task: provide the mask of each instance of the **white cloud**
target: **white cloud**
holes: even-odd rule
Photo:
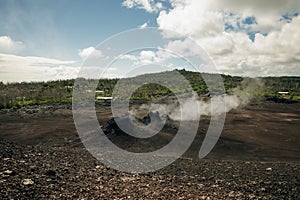
[[[145,29],[144,28],[148,27],[148,23],[146,22],[138,27],[141,29]]]
[[[65,60],[60,60],[51,58],[31,56],[21,56],[10,54],[0,54],[0,80],[4,82],[10,82],[33,81],[43,81],[63,79],[70,79],[78,77],[95,78],[103,77],[108,78],[114,78],[118,77],[118,72],[116,68],[111,67],[107,69],[103,67],[96,65],[90,65],[87,67],[81,67],[81,61]]]
[[[75,78],[79,70],[79,67],[73,66],[77,63],[74,61],[66,61],[49,58],[42,57],[24,56],[20,56],[9,54],[0,54],[0,80],[5,82],[9,81],[9,82],[32,81],[42,81],[49,80],[62,79]]]
[[[96,48],[91,46],[92,47],[85,48],[81,50],[78,51],[78,54],[81,58],[85,59],[89,57],[90,58],[99,58],[103,56],[101,51],[97,49]]]
[[[133,55],[127,54],[123,55],[122,55],[118,58],[125,60],[137,61],[138,59],[138,57]]]
[[[170,0],[171,8],[161,11],[157,18],[158,28],[172,30],[191,37],[202,47],[206,50],[216,64],[218,69],[225,73],[256,76],[271,75],[300,75],[300,50],[299,46],[300,42],[300,16],[294,18],[288,22],[281,20],[283,15],[296,13],[300,13],[300,1],[296,0],[267,0],[263,1],[257,0],[250,1],[238,0],[206,0],[202,1],[196,0]],[[193,47],[188,45],[183,41],[173,41],[167,47],[171,49],[183,49],[182,53],[188,54],[193,52]],[[256,21],[251,24],[246,24],[242,22],[251,16]],[[232,25],[234,30],[225,32],[225,23]],[[248,32],[256,33],[254,42],[249,37]]]
[[[156,57],[156,56],[155,52],[151,51],[141,51],[140,54],[140,60],[144,62],[145,63],[151,63]]]
[[[24,45],[23,42],[19,41],[14,41],[11,37],[7,36],[0,36],[0,52],[5,53],[9,52],[13,52],[18,51],[22,49]]]
[[[120,55],[120,59],[123,59],[133,61],[134,65],[138,65],[149,64],[160,61],[159,60],[159,59],[154,51],[148,50],[143,50],[137,55],[126,54],[121,56]]]
[[[225,72],[236,74],[240,74],[256,76],[267,75],[300,75],[300,70],[299,66],[300,62],[300,49],[298,45],[300,42],[300,31],[298,28],[300,25],[300,17],[298,17],[293,19],[291,23],[288,23],[282,26],[281,30],[270,32],[267,36],[257,33],[256,38],[254,42],[251,41],[246,33],[240,33],[232,32],[228,33],[228,41],[231,40],[232,51],[222,55],[218,55],[215,50],[208,47],[210,54],[219,68]],[[208,39],[206,42],[202,40],[203,44],[207,46],[210,45],[216,47],[218,47],[227,42],[224,38],[223,42],[211,43]]]
[[[223,31],[223,19],[221,13],[214,11],[209,11],[204,9],[206,5],[203,5],[203,1],[192,1],[195,3],[188,5],[176,7],[169,11],[161,11],[157,19],[157,22],[160,28],[164,29],[171,30],[187,35],[194,37],[200,37],[213,36],[218,33]]]
[[[162,49],[159,49],[155,51],[151,50],[144,50],[140,51],[138,55],[126,54],[119,57],[119,58],[124,60],[128,60],[132,61],[134,65],[138,65],[157,64],[161,64],[168,59],[173,57],[175,56],[171,54]]]
[[[126,0],[122,2],[122,6],[129,8],[134,8],[143,9],[150,13],[157,12],[163,8],[163,6],[161,2],[156,2],[153,0]]]
[[[186,39],[182,40],[175,40],[168,43],[169,44],[165,46],[165,50],[166,49],[171,52],[175,52],[179,54],[181,54],[177,56],[186,57],[195,56],[199,54],[199,50],[197,44],[193,43],[193,41],[189,39]]]

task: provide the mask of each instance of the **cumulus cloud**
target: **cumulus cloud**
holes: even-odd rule
[[[210,40],[208,39],[198,39],[199,43],[204,45],[220,69],[225,72],[233,74],[244,74],[253,76],[268,75],[300,75],[299,61],[300,49],[298,46],[300,38],[300,32],[298,28],[300,25],[300,17],[296,17],[289,23],[284,24],[280,30],[275,30],[265,35],[258,33],[255,34],[255,41],[251,41],[246,33],[234,32],[226,33],[228,38],[218,42],[213,43],[217,38],[221,38],[224,33]],[[227,47],[233,51],[222,54],[218,54],[217,51],[219,46],[225,46],[228,43]],[[216,49],[210,48],[212,47],[216,47]]]
[[[155,52],[151,51],[141,51],[140,54],[139,58],[140,62],[144,63],[145,64],[149,64],[155,62],[155,61],[157,58]]]
[[[129,8],[134,8],[143,9],[150,13],[157,12],[163,8],[163,6],[162,2],[160,2],[152,0],[125,0],[124,2],[123,0],[122,6]]]
[[[214,0],[210,1],[188,0],[170,0],[171,7],[160,11],[157,20],[158,28],[172,30],[193,38],[210,56],[221,72],[237,75],[262,76],[273,75],[300,75],[299,62],[300,49],[298,45],[300,41],[300,15],[300,1],[296,0],[267,0],[263,1],[257,0],[250,1],[240,0]],[[181,41],[173,41],[167,46],[172,49],[183,49],[183,53],[188,54],[193,53],[193,48]]]
[[[168,59],[174,57],[170,52],[166,52],[166,51],[162,49],[157,49],[159,50],[144,50],[140,51],[137,55],[127,54],[120,56],[119,58],[124,60],[128,60],[132,61],[134,65],[138,65],[157,64],[161,64]]]
[[[85,59],[89,57],[90,58],[99,58],[103,56],[101,51],[97,49],[96,48],[91,46],[92,47],[85,48],[81,50],[78,51],[78,54],[81,58]]]
[[[119,58],[124,60],[137,61],[138,60],[138,56],[127,54],[123,54],[125,55],[121,55]]]
[[[156,52],[155,52],[151,50],[143,50],[137,55],[126,54],[121,56],[120,55],[120,59],[128,60],[133,61],[134,65],[138,65],[149,64],[156,62],[160,61],[159,60],[158,56],[157,56]]]
[[[5,53],[18,51],[22,49],[24,45],[23,42],[19,41],[14,41],[11,37],[7,36],[0,36],[0,52]]]

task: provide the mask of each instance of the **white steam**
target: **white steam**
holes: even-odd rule
[[[219,115],[225,113],[226,113],[241,106],[247,105],[250,101],[255,93],[263,88],[263,84],[260,79],[244,79],[239,87],[233,89],[231,94],[211,94],[209,98],[194,96],[191,98],[187,98],[181,105],[176,101],[170,100],[165,104],[157,104],[153,103],[149,104],[144,104],[137,109],[131,109],[130,114],[137,116],[141,115],[141,112],[159,112],[161,116],[167,115],[173,120],[179,121],[186,120],[198,120],[200,115],[205,116]]]

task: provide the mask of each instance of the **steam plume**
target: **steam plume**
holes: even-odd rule
[[[231,94],[227,94],[211,95],[210,99],[200,98],[198,96],[194,96],[184,101],[181,107],[178,102],[172,101],[171,100],[166,104],[157,104],[153,103],[149,104],[144,104],[137,109],[131,109],[130,114],[137,116],[141,110],[146,110],[150,112],[159,112],[161,116],[167,115],[173,120],[181,121],[182,120],[196,120],[202,115],[210,116],[213,115],[219,115],[225,112],[228,112],[239,107],[247,105],[250,101],[256,92],[263,88],[263,82],[259,79],[245,78],[241,83],[239,87],[233,89]]]

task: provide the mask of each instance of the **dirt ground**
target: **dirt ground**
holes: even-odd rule
[[[255,100],[246,106],[230,111],[226,116],[226,121],[220,138],[217,144],[211,153],[206,157],[207,159],[238,160],[260,160],[258,161],[271,160],[300,161],[300,103],[289,104],[277,103],[271,101],[259,100]],[[29,108],[24,108],[20,110],[0,113],[0,137],[17,143],[29,145],[56,146],[62,146],[79,147],[81,142],[78,137],[72,116],[71,105],[54,105],[50,106],[37,106]],[[129,151],[139,152],[140,151],[151,151],[157,149],[170,142],[176,133],[176,131],[168,130],[149,139],[133,140],[131,138],[120,135],[111,139],[121,147],[124,140],[128,140],[126,147]],[[200,147],[210,121],[210,117],[202,117],[199,126],[198,133],[194,142],[184,156],[192,158],[197,158]],[[111,109],[109,105],[98,105],[96,110],[99,123],[103,126],[112,118]]]
[[[0,139],[0,199],[123,199],[203,199],[207,200],[218,199],[299,199],[299,163],[277,162],[235,161],[202,160],[180,159],[163,169],[153,173],[143,174],[134,174],[117,171],[107,167],[96,160],[85,150],[81,148],[23,146]]]
[[[255,100],[245,107],[232,110],[227,114],[226,121],[221,137],[212,152],[204,159],[200,160],[197,156],[203,139],[210,121],[210,117],[203,117],[200,122],[197,136],[188,151],[179,159],[170,165],[156,172],[144,174],[134,174],[117,171],[106,166],[99,162],[84,148],[77,134],[72,116],[71,105],[34,106],[17,110],[0,110],[0,199],[208,199],[299,199],[300,175],[299,171],[300,151],[300,123],[300,103],[286,104],[262,100]],[[117,145],[133,152],[142,152],[155,150],[170,142],[176,133],[176,122],[171,122],[157,135],[149,139],[134,139],[121,133],[116,128],[112,131],[113,125],[110,106],[106,105],[98,105],[96,111],[100,123],[107,132],[107,136]]]

